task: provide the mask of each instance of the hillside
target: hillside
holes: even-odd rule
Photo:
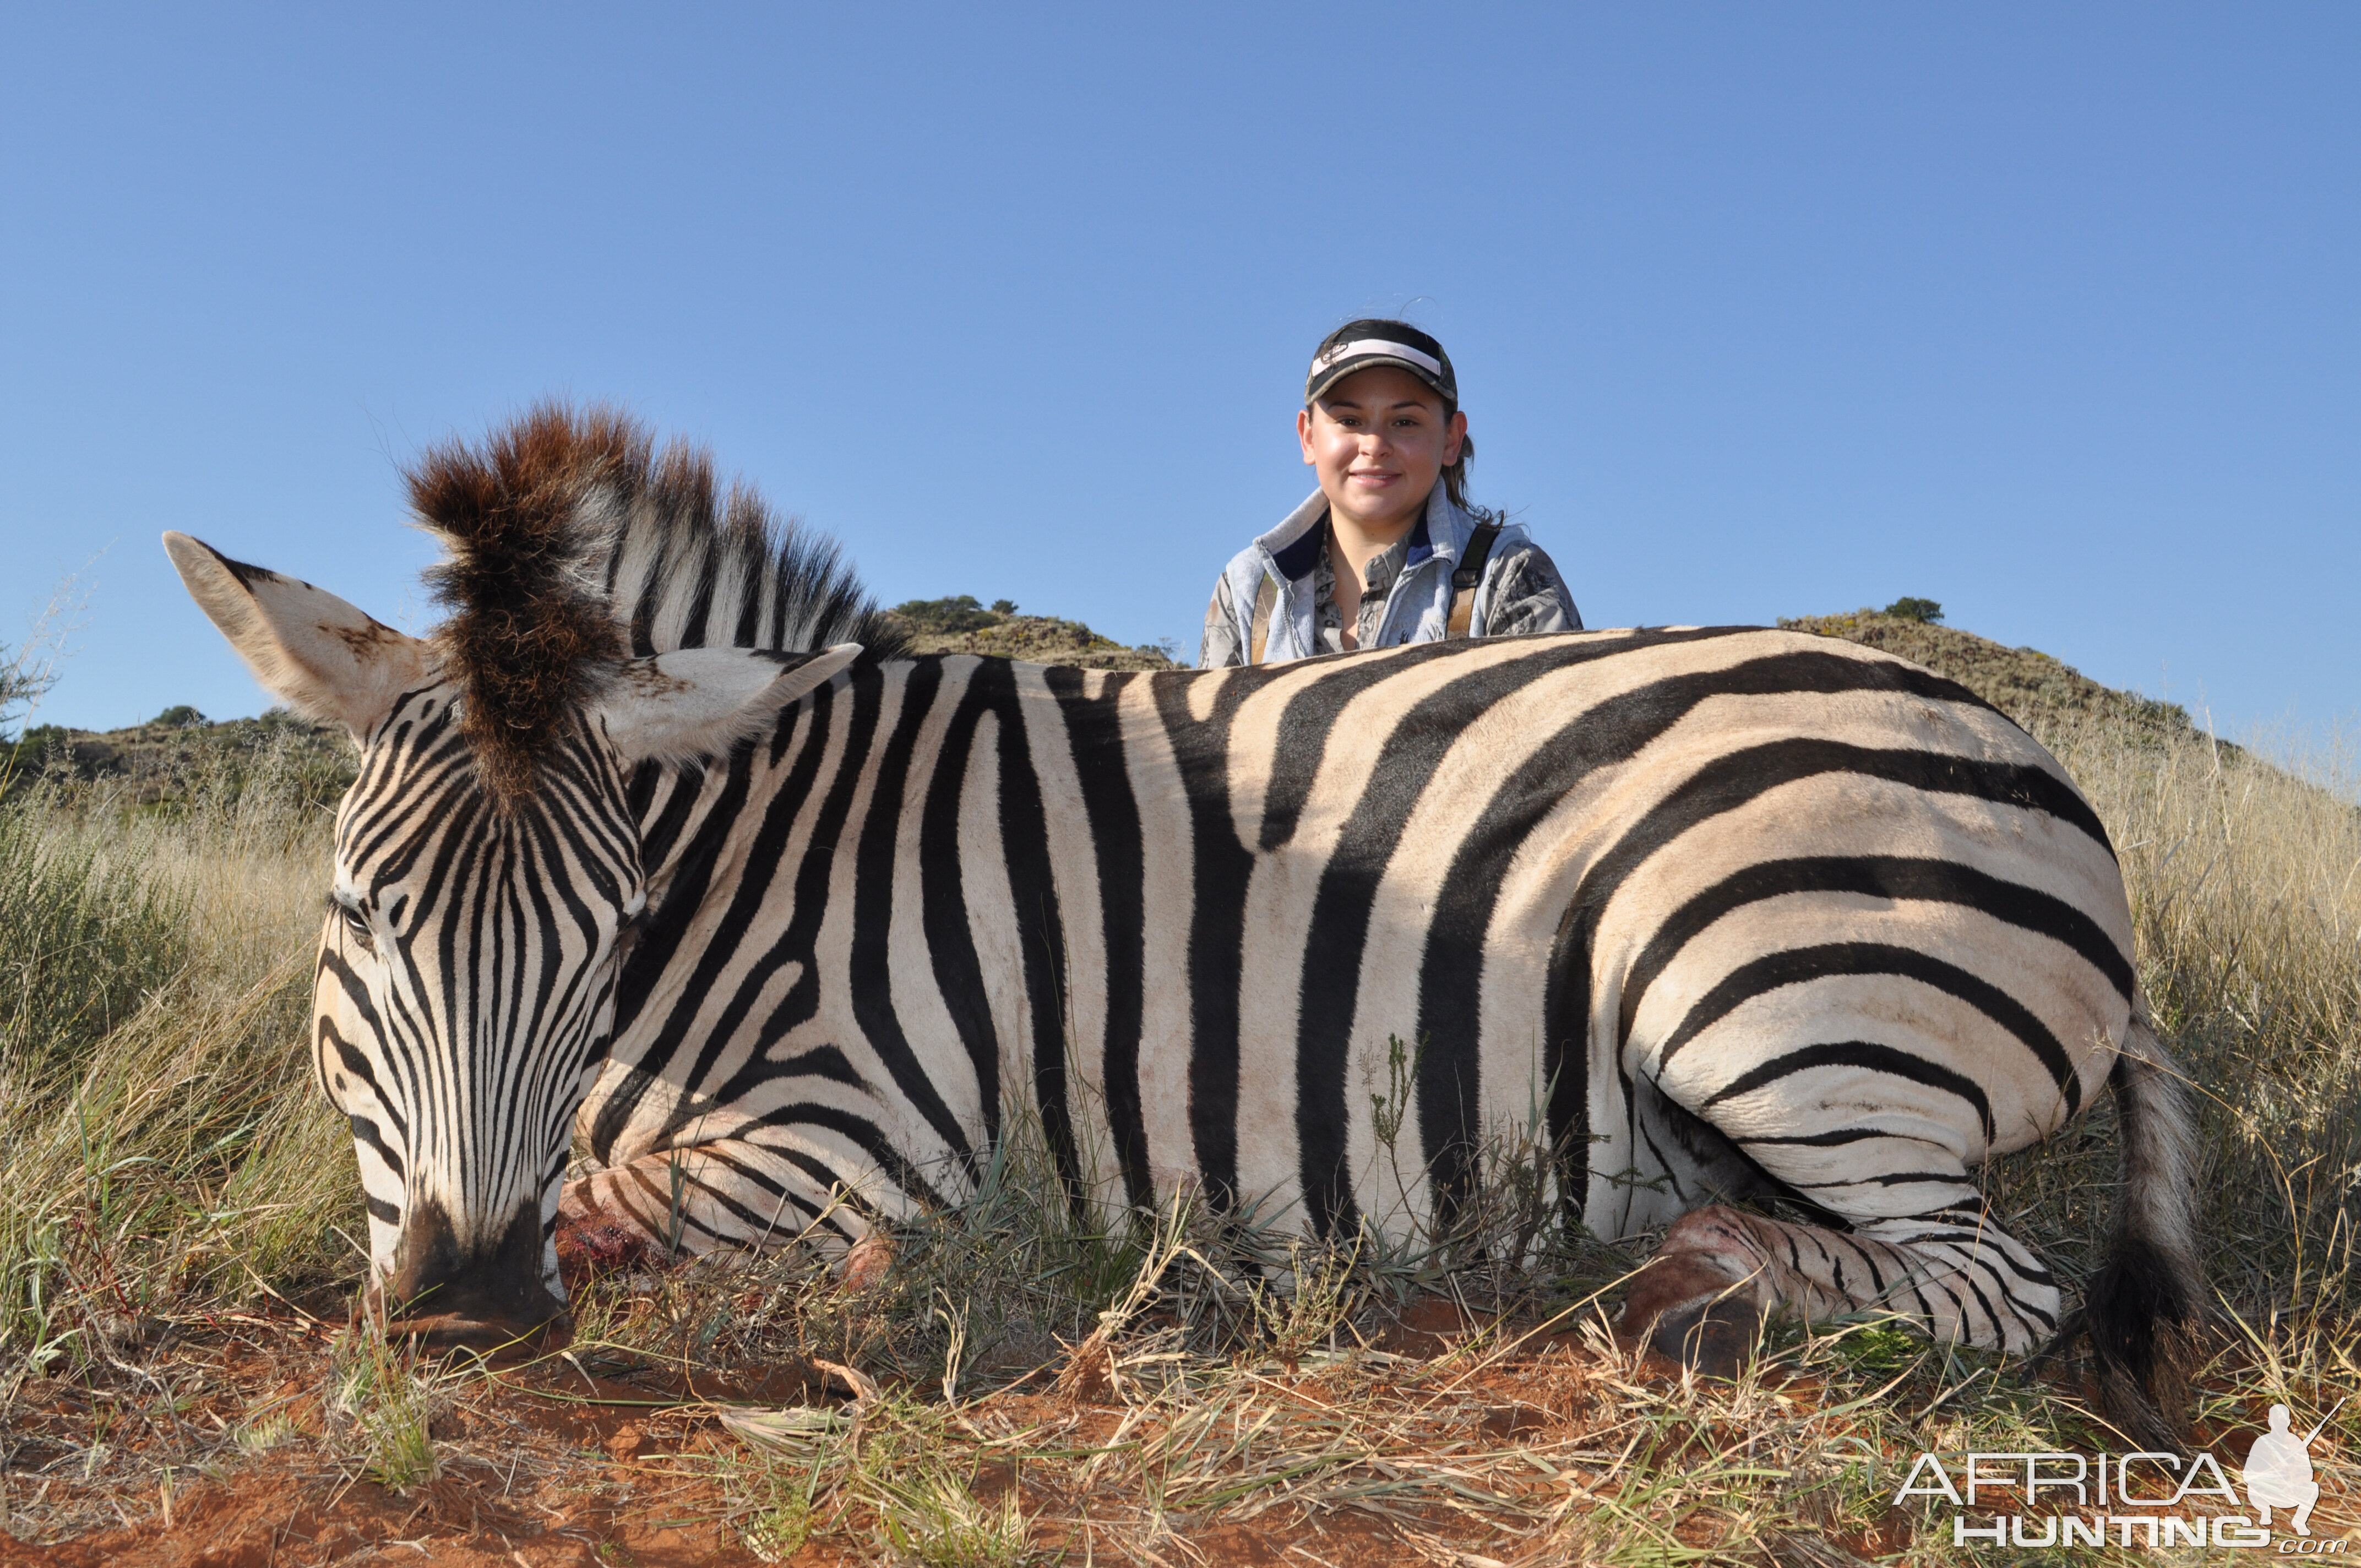
[[[214,723],[192,707],[172,707],[148,722],[103,733],[49,725],[31,727],[13,748],[0,742],[0,792],[14,793],[41,781],[66,787],[100,785],[118,790],[133,804],[147,806],[184,797],[198,787],[232,798],[265,772],[284,782],[283,792],[308,805],[333,804],[355,778],[357,758],[353,746],[337,726],[313,724],[277,709],[259,717]]]
[[[143,806],[182,797],[198,782],[234,795],[258,768],[282,772],[306,802],[332,803],[353,777],[353,751],[335,727],[310,724],[282,712],[216,724],[182,706],[143,724],[102,733],[45,725],[30,729],[14,752],[13,789],[45,776],[57,784],[111,785]],[[2048,654],[2030,648],[2014,648],[1946,626],[1864,609],[1849,613],[1781,619],[1782,628],[1852,641],[1912,660],[1959,682],[2037,733],[2061,722],[2101,721],[2157,742],[2197,732],[2182,707],[2100,685]],[[1169,648],[1121,645],[1078,620],[1019,613],[1005,600],[987,609],[971,595],[901,604],[887,613],[908,631],[913,652],[979,654],[1103,670],[1154,671],[1183,667]],[[0,770],[11,753],[0,747]]]
[[[278,709],[257,718],[214,723],[192,707],[181,705],[141,724],[103,732],[56,726],[32,726],[14,747],[0,740],[0,794],[18,793],[42,780],[68,789],[97,787],[116,790],[131,804],[151,806],[185,798],[193,788],[233,796],[265,769],[286,778],[294,795],[308,804],[331,804],[347,788],[356,772],[353,748],[335,725],[313,725]],[[939,600],[909,602],[888,613],[908,631],[913,652],[979,654],[1103,670],[1160,670],[1177,667],[1174,659],[1159,647],[1125,647],[1077,620],[1015,613],[1015,606],[985,609],[971,595]]]
[[[2156,740],[2198,733],[2182,707],[2100,685],[2051,656],[2029,647],[2011,647],[1942,624],[1863,609],[1848,613],[1780,619],[1780,628],[1847,640],[1913,661],[1962,685],[2031,731],[2063,721],[2103,721]]]
[[[972,595],[906,602],[887,612],[910,634],[912,652],[922,653],[966,653],[1104,670],[1160,670],[1179,667],[1172,649],[1148,645],[1128,648],[1095,632],[1084,623],[1052,617],[1021,615],[1012,602],[1004,599],[986,609]]]

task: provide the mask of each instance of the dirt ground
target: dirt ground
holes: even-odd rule
[[[952,1450],[962,1493],[991,1510],[1014,1497],[1029,1528],[1021,1551],[896,1551],[874,1509],[838,1503],[808,1519],[810,1539],[757,1554],[772,1468],[744,1426],[748,1412],[794,1412],[834,1422],[832,1440],[880,1443],[898,1441],[868,1378],[822,1360],[678,1367],[642,1354],[629,1366],[568,1350],[445,1380],[452,1392],[431,1409],[432,1466],[398,1487],[376,1480],[347,1397],[355,1351],[331,1299],[170,1326],[76,1379],[26,1383],[0,1412],[0,1568],[269,1568],[391,1563],[463,1568],[626,1568],[785,1562],[800,1568],[887,1563],[994,1568],[1023,1563],[1267,1565],[1270,1568],[1540,1568],[1599,1560],[1614,1545],[1781,1568],[1850,1568],[1913,1546],[1911,1518],[1809,1504],[1774,1529],[1735,1530],[1733,1514],[1648,1501],[1685,1464],[1678,1448],[1627,1469],[1633,1414],[1666,1404],[1679,1376],[1670,1365],[1571,1331],[1532,1333],[1507,1354],[1465,1354],[1489,1323],[1433,1298],[1414,1302],[1349,1368],[1248,1370],[1254,1401],[1222,1408],[1228,1437],[1167,1447],[1183,1459],[1211,1452],[1192,1504],[1171,1510],[1085,1457],[1148,1445],[1191,1418],[1109,1377],[1077,1376],[1078,1355],[952,1408],[925,1400],[903,1405],[902,1459],[925,1458],[912,1433]],[[1237,1430],[1278,1417],[1346,1433],[1354,1459],[1290,1487],[1287,1472],[1320,1442],[1301,1438],[1251,1476],[1270,1500],[1242,1519],[1224,1483],[1252,1469]],[[1697,1472],[1732,1462],[1795,1468],[1797,1456],[1757,1444],[1739,1411],[1729,1443],[1697,1448]],[[1830,1389],[1794,1374],[1760,1391],[1764,1409],[1834,1413]],[[1590,1518],[1588,1530],[1508,1530],[1500,1521],[1533,1497]],[[1389,1489],[1387,1478],[1421,1466],[1447,1483]],[[2198,1433],[2225,1453],[2233,1433]]]
[[[725,1409],[851,1406],[842,1380],[813,1364],[753,1365],[686,1375],[654,1365],[602,1376],[565,1356],[497,1372],[433,1418],[434,1478],[401,1491],[366,1477],[332,1409],[334,1322],[291,1310],[174,1329],[104,1375],[23,1387],[0,1435],[0,1500],[16,1530],[38,1522],[33,1541],[0,1535],[0,1568],[270,1568],[391,1562],[467,1568],[758,1563],[741,1532],[749,1446],[719,1420]],[[1091,1518],[1103,1500],[988,1463],[969,1482],[979,1502],[996,1504],[1013,1485],[1032,1527],[1030,1561],[1265,1564],[1327,1568],[1416,1562],[1487,1568],[1513,1546],[1482,1523],[1441,1508],[1379,1506],[1276,1509],[1246,1525],[1168,1517],[1143,1554],[1134,1519],[1119,1543]],[[1477,1438],[1494,1443],[1540,1436],[1580,1416],[1583,1351],[1561,1342],[1488,1372],[1468,1393]],[[1053,1431],[1075,1452],[1119,1441],[1126,1414],[1120,1401],[1058,1392],[1046,1376],[961,1407],[972,1430]],[[1403,1321],[1387,1354],[1406,1359],[1445,1350],[1471,1325],[1444,1302]],[[888,1560],[872,1530],[826,1533],[780,1560],[807,1568]],[[1308,1382],[1297,1397],[1319,1403]]]

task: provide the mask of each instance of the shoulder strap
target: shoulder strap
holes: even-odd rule
[[[1264,661],[1270,623],[1276,604],[1278,587],[1267,572],[1261,578],[1257,589],[1252,616],[1247,663],[1260,665]]]
[[[1473,530],[1452,576],[1453,595],[1446,636],[1451,639],[1468,638],[1475,592],[1481,583],[1488,556],[1499,531],[1499,523],[1486,521]]]

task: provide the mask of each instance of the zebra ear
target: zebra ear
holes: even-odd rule
[[[269,691],[306,717],[339,721],[362,740],[382,721],[402,692],[430,683],[436,663],[429,644],[378,622],[346,600],[298,580],[229,559],[192,536],[169,531],[162,535],[165,547],[189,592]]]
[[[627,761],[697,761],[725,753],[740,741],[770,728],[781,709],[810,692],[851,663],[862,652],[860,644],[845,643],[804,655],[731,648],[688,649],[630,661],[596,707],[609,740]]]

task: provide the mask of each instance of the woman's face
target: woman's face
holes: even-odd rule
[[[1305,463],[1314,466],[1332,510],[1356,525],[1383,527],[1412,521],[1446,466],[1456,460],[1466,431],[1466,414],[1455,411],[1446,421],[1439,396],[1411,374],[1390,367],[1374,367],[1344,378],[1310,409],[1299,412],[1299,433]]]

